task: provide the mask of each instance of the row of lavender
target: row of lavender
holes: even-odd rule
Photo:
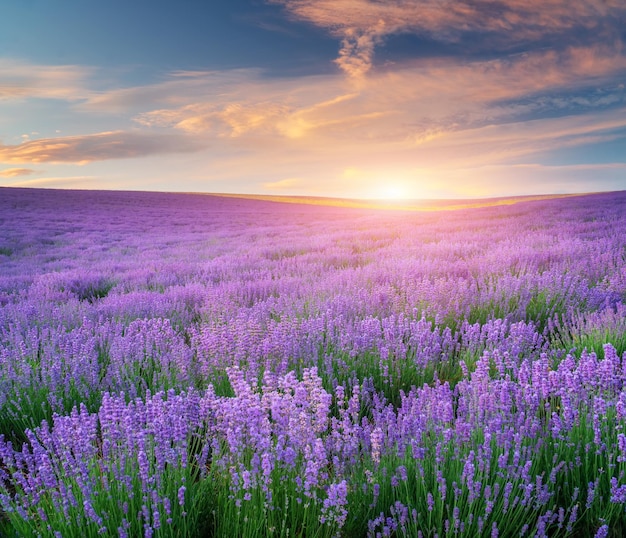
[[[313,207],[188,195],[3,190],[0,197],[0,424],[0,522],[15,536],[96,536],[294,535],[559,535],[622,532],[626,504],[626,390],[626,194],[620,193],[454,212],[410,214]]]

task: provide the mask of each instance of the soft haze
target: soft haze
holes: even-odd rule
[[[105,2],[25,0],[0,4],[0,186],[14,186],[313,195],[317,196],[443,198],[599,191],[626,189],[626,2],[622,0],[247,0]]]

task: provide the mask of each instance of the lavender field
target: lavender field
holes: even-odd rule
[[[200,195],[0,189],[0,537],[265,537],[623,536],[626,532],[626,191],[454,211],[408,212],[300,205]]]

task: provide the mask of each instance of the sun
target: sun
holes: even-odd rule
[[[410,190],[406,183],[397,181],[381,180],[376,190],[376,198],[384,200],[402,200],[410,198]]]

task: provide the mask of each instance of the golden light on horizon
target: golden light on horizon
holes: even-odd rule
[[[347,197],[377,200],[407,200],[416,197],[419,184],[413,172],[400,168],[395,170],[391,169],[385,171],[378,168],[370,169],[353,167],[349,167],[344,169],[337,179],[338,183],[343,185]]]
[[[403,182],[394,181],[382,182],[379,190],[380,192],[379,196],[376,197],[380,199],[395,200],[401,200],[411,198],[411,193],[409,188],[407,184]]]

